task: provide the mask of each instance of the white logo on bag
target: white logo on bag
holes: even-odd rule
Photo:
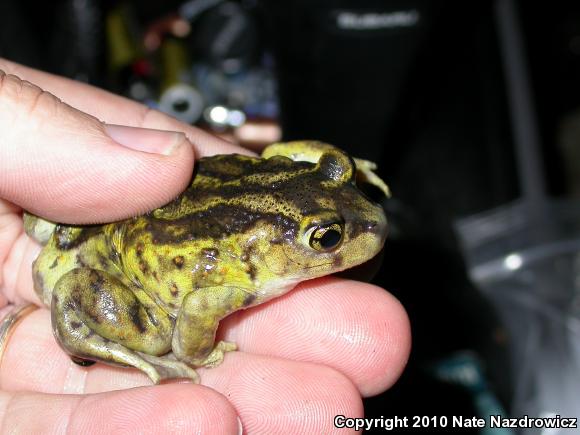
[[[349,11],[339,12],[336,17],[336,24],[338,28],[346,30],[370,30],[385,29],[401,27],[410,27],[416,25],[419,20],[421,14],[416,10],[411,10],[407,11],[402,11],[379,13],[370,12],[368,13],[360,13]]]

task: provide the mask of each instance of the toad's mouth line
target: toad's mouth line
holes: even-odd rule
[[[307,265],[291,257],[287,251],[286,252],[286,247],[282,247],[282,251],[284,255],[288,261],[295,264],[299,266],[304,270],[319,268],[332,265],[334,261],[330,261],[322,263],[311,265]],[[270,272],[277,275],[281,275],[287,272],[283,270],[277,271],[269,264],[267,260],[265,262],[266,267],[268,268]]]

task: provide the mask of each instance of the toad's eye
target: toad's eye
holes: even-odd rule
[[[334,249],[340,245],[343,237],[343,226],[339,222],[326,225],[320,225],[313,228],[310,235],[309,244],[312,248],[318,251],[329,251]]]

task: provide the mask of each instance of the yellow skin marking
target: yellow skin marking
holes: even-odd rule
[[[33,266],[35,288],[44,304],[51,306],[53,330],[58,341],[76,362],[100,361],[111,364],[135,367],[143,371],[155,382],[168,378],[186,377],[198,382],[195,368],[219,366],[226,352],[236,349],[235,344],[214,341],[220,320],[235,311],[259,304],[288,291],[299,282],[353,267],[373,257],[382,248],[387,232],[386,219],[382,208],[365,197],[356,186],[356,181],[366,180],[388,194],[388,187],[371,171],[376,167],[370,162],[353,159],[342,151],[328,144],[306,141],[274,144],[265,149],[261,158],[233,155],[212,156],[198,161],[191,184],[176,200],[146,215],[105,225],[77,226],[54,224],[31,215],[25,214],[25,230],[45,246]]]

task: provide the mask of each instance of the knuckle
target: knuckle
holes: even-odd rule
[[[136,112],[137,118],[137,126],[141,128],[147,128],[150,123],[151,119],[157,117],[158,115],[157,113],[158,111],[147,106],[140,106]]]
[[[60,100],[53,95],[47,92],[35,85],[14,75],[0,71],[0,104],[4,109],[15,110],[20,113],[31,114],[39,111],[53,113],[57,110]]]

